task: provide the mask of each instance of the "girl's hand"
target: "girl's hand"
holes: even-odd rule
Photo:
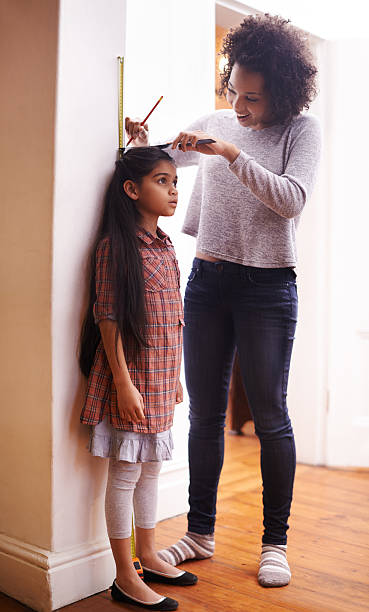
[[[181,383],[179,379],[178,379],[176,395],[176,402],[174,403],[178,404],[183,402],[183,388]]]
[[[131,383],[129,384],[116,384],[118,409],[121,418],[127,421],[132,422],[137,424],[145,419],[143,398],[136,387]]]
[[[134,146],[149,146],[148,129],[148,124],[144,124],[142,127],[140,124],[141,123],[139,119],[133,120],[126,116],[125,123],[125,128],[128,140],[132,137],[134,138],[132,142]]]
[[[202,131],[196,131],[190,132],[180,132],[172,144],[172,149],[177,148],[179,144],[181,145],[180,150],[184,152],[196,150],[201,153],[209,155],[220,155],[225,157],[231,164],[236,158],[241,151],[234,145],[220,139],[216,139],[212,136]],[[210,144],[203,144],[197,145],[198,140],[203,139],[208,139],[210,138],[216,141]]]

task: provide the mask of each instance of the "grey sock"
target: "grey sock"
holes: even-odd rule
[[[279,587],[287,585],[290,581],[291,577],[290,569],[287,560],[286,555],[287,545],[281,545],[263,544],[259,569],[258,578],[260,585],[267,587]]]
[[[175,544],[165,549],[159,550],[158,555],[160,558],[174,566],[179,564],[186,560],[193,559],[204,559],[210,557],[214,554],[215,545],[214,540],[214,534],[204,535],[191,532],[187,532],[186,535]]]

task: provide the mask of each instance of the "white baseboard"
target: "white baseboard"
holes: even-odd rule
[[[188,512],[188,486],[189,482],[188,465],[187,459],[182,461],[164,463],[160,476],[159,483],[157,519],[159,521]]]
[[[109,587],[114,576],[114,563],[110,549],[108,540],[86,544],[79,547],[58,553],[39,548],[0,534],[0,590],[11,597],[40,612],[48,612],[82,599]]]
[[[87,543],[78,547],[60,552],[52,552],[4,535],[0,533],[0,591],[39,612],[49,612],[107,589],[110,585],[115,574],[114,563],[108,539],[97,542]],[[184,461],[165,464],[159,482],[158,521],[187,511],[188,481],[188,464]]]

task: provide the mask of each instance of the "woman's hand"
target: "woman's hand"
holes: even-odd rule
[[[143,398],[136,387],[132,383],[126,384],[124,383],[120,384],[116,384],[118,409],[120,415],[122,419],[130,422],[137,423],[141,422],[145,419]]]
[[[126,117],[125,122],[125,128],[128,139],[133,138],[132,142],[134,146],[149,146],[148,129],[148,124],[141,125],[140,119],[132,120],[128,117]]]
[[[183,388],[181,383],[179,379],[178,379],[176,395],[176,402],[174,403],[178,404],[183,402]]]
[[[216,139],[212,136],[202,131],[184,132],[180,132],[172,144],[172,149],[177,148],[180,144],[180,150],[184,152],[193,151],[195,150],[201,153],[209,155],[220,155],[226,158],[231,163],[236,159],[240,152],[240,151],[234,144],[218,139]],[[199,139],[212,139],[216,142],[209,144],[202,144],[196,145]]]

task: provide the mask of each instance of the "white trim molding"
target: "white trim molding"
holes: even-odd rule
[[[52,552],[0,534],[0,590],[11,597],[40,612],[49,612],[94,594],[109,587],[114,576],[114,564],[108,540],[91,543],[72,549],[59,552]]]
[[[188,462],[184,458],[182,461],[164,463],[159,481],[157,520],[160,521],[187,512],[188,508],[188,489],[189,479]]]

